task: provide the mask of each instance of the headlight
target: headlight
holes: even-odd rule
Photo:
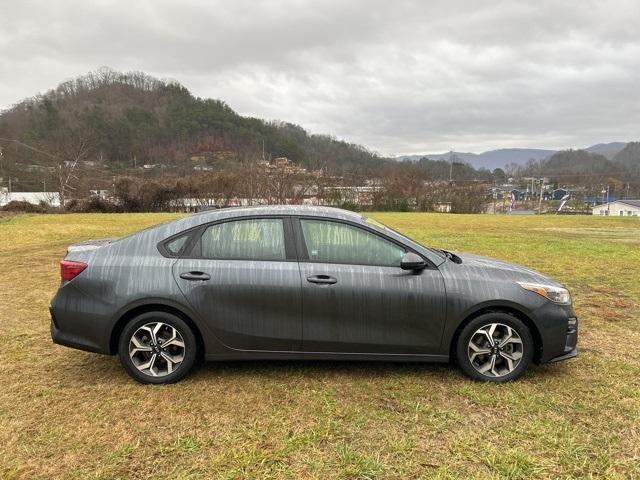
[[[571,304],[571,296],[567,289],[548,285],[522,282],[516,282],[523,288],[538,294],[550,300],[555,303],[560,304],[567,305]]]

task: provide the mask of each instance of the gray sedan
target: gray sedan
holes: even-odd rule
[[[519,377],[531,362],[541,363],[567,359],[576,355],[577,319],[572,309],[570,293],[558,283],[530,269],[487,258],[425,247],[363,215],[332,208],[296,206],[269,206],[208,211],[166,223],[123,238],[85,242],[69,246],[61,267],[62,283],[51,303],[51,332],[54,343],[103,354],[118,354],[127,373],[142,383],[166,383],[178,381],[190,371],[197,360],[282,359],[314,359],[454,362],[472,379],[502,383]]]

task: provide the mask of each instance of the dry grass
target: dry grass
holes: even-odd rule
[[[499,386],[470,382],[445,365],[315,362],[263,362],[208,364],[177,385],[154,387],[137,385],[126,376],[116,359],[54,346],[50,341],[47,305],[58,283],[57,263],[68,243],[82,239],[120,235],[166,219],[171,215],[70,215],[18,216],[0,221],[0,254],[3,277],[0,283],[0,338],[3,373],[0,379],[0,478],[141,478],[155,476],[178,478],[548,478],[640,478],[640,222],[635,219],[576,217],[521,217],[408,214],[375,214],[376,218],[428,244],[499,257],[536,268],[566,283],[572,289],[581,324],[580,357],[567,363],[532,368],[520,382]]]

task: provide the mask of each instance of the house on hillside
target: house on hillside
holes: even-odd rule
[[[601,204],[593,207],[592,212],[593,215],[607,216],[629,216],[640,217],[640,199],[636,199],[632,200],[619,200]]]
[[[516,189],[512,189],[510,193],[516,201],[520,201],[525,200],[526,196],[526,193],[520,190]]]
[[[586,189],[585,187],[568,186],[559,187],[554,189],[550,196],[550,200],[561,200],[565,195],[569,195],[573,198],[577,196],[581,197],[584,196]]]
[[[553,191],[551,197],[552,200],[560,200],[565,196],[571,193],[570,192],[569,190],[565,188],[558,188],[554,190]]]
[[[89,190],[89,197],[98,198],[104,200],[109,200],[111,196],[111,192],[109,190],[103,189],[93,189]]]

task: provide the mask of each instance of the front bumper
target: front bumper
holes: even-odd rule
[[[571,317],[568,319],[567,326],[566,339],[563,353],[547,361],[551,362],[556,362],[566,360],[577,356],[578,319],[575,317]]]
[[[570,359],[575,357],[579,354],[577,348],[572,349],[570,352],[551,359],[549,362],[558,362]]]
[[[543,363],[559,361],[571,358],[577,356],[578,319],[571,305],[560,305],[549,302],[545,302],[541,307],[531,312],[531,316],[535,324],[540,335],[540,350],[535,363]]]
[[[553,336],[548,335],[544,343],[542,359],[540,363],[557,362],[567,360],[576,357],[578,353],[577,345],[578,333],[578,320],[572,310],[569,310],[571,314],[566,317],[564,321],[557,326]]]

